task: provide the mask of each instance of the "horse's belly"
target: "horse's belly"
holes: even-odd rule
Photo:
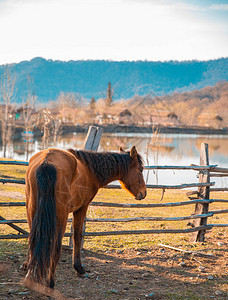
[[[86,187],[82,187],[81,185],[80,190],[79,188],[75,194],[75,190],[74,193],[71,197],[70,205],[69,207],[71,212],[77,211],[79,209],[83,206],[88,206],[88,205],[92,200],[95,196],[97,192],[97,188],[96,190]]]

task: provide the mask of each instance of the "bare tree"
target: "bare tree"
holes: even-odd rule
[[[62,122],[60,118],[59,119],[59,115],[56,115],[52,114],[52,122],[53,138],[53,144],[55,145],[57,141],[57,137],[59,133]]]
[[[107,95],[105,101],[107,109],[108,108],[112,105],[113,99],[113,90],[111,86],[111,84],[109,81],[107,91]]]
[[[46,108],[42,110],[41,122],[43,129],[43,147],[41,148],[46,149],[48,147],[49,143],[50,130],[51,124],[51,115],[50,111]]]
[[[31,87],[31,79],[32,78],[28,77],[27,97],[26,100],[23,105],[23,111],[22,109],[23,114],[24,126],[25,131],[26,153],[26,160],[28,160],[29,149],[29,145],[31,140],[31,132],[36,124],[37,122],[37,118],[31,116],[34,116],[35,106],[36,97],[35,96],[35,92],[31,93],[32,88]]]
[[[93,96],[90,101],[90,110],[93,114],[95,112],[96,104],[95,98]]]
[[[92,97],[90,101],[89,105],[90,111],[89,109],[90,122],[91,120],[93,124],[94,123],[94,119],[96,115],[95,113],[96,107],[96,101],[94,97]]]
[[[26,156],[26,160],[28,160],[29,151],[29,147],[31,139],[32,132],[34,127],[36,123],[36,118],[32,118],[32,115],[34,111],[35,103],[35,94],[33,94],[32,98],[29,100],[27,99],[29,102],[26,101],[23,108],[23,115],[25,130],[25,138],[26,146],[25,150]]]
[[[64,123],[71,122],[73,122],[73,124],[76,120],[79,104],[80,100],[75,97],[78,96],[73,93],[65,93],[61,92],[57,99],[57,101],[58,109],[60,113],[62,119]]]
[[[2,78],[1,79],[1,90],[0,88],[1,96],[1,107],[0,111],[1,127],[1,131],[3,150],[3,156],[6,157],[6,153],[7,145],[12,141],[13,135],[13,131],[15,123],[15,112],[12,103],[14,93],[15,89],[15,76],[11,71],[11,67],[10,65],[6,65],[4,69],[4,73]]]
[[[60,126],[61,128],[62,122],[60,118],[59,119],[59,114],[53,113],[50,109],[46,108],[43,108],[39,113],[39,118],[38,125],[42,128],[43,134],[43,147],[41,148],[45,149],[48,148],[50,139],[51,136],[53,139],[53,145],[55,145],[57,140],[57,137],[60,131]]]

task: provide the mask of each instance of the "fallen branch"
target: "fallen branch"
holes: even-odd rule
[[[182,252],[195,255],[210,257],[214,257],[214,255],[212,254],[201,253],[196,251],[185,250],[178,248],[162,244],[158,244],[158,246],[159,246],[171,249],[173,250]]]

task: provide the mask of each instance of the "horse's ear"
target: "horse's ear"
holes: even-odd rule
[[[75,155],[75,150],[73,149],[67,149],[67,151]]]
[[[130,151],[130,155],[132,158],[136,158],[138,153],[137,152],[136,148],[137,147],[133,146]]]
[[[120,145],[119,150],[119,152],[124,153],[126,153],[126,151],[124,151],[124,150]]]

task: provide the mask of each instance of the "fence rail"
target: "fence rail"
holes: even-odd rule
[[[90,206],[97,206],[110,207],[117,208],[115,207],[130,208],[149,208],[162,207],[177,206],[181,206],[194,204],[199,203],[210,203],[219,202],[228,203],[228,200],[222,199],[195,199],[197,200],[192,200],[180,202],[162,203],[158,203],[144,204],[140,203],[136,204],[124,203],[114,203],[98,202],[94,201],[90,203]],[[25,206],[25,202],[0,202],[0,207],[3,206]]]
[[[90,206],[98,206],[116,208],[146,208],[182,206],[195,204],[195,211],[191,216],[169,217],[145,217],[123,218],[86,218],[86,222],[118,222],[120,223],[146,221],[146,222],[157,221],[168,221],[193,220],[194,228],[178,229],[161,229],[139,230],[105,231],[107,232],[84,232],[84,236],[124,235],[133,234],[176,233],[194,233],[192,239],[196,241],[203,240],[204,236],[206,230],[210,230],[214,227],[228,227],[228,224],[207,224],[208,218],[216,214],[224,214],[228,213],[228,209],[214,210],[209,211],[209,204],[214,203],[228,203],[228,200],[222,199],[210,199],[210,191],[227,191],[228,188],[212,188],[215,184],[214,182],[210,182],[210,175],[214,177],[221,177],[228,176],[228,168],[222,168],[215,165],[209,165],[209,159],[206,144],[202,144],[200,165],[182,166],[146,166],[144,170],[151,170],[155,169],[160,170],[190,170],[199,171],[199,183],[192,183],[176,185],[147,185],[147,188],[164,190],[169,189],[183,189],[193,187],[198,187],[197,191],[186,192],[189,197],[189,201],[183,201],[167,203],[151,203],[147,204],[139,203],[135,204],[119,203],[91,202]],[[0,224],[10,226],[19,232],[19,234],[7,235],[0,235],[0,239],[19,239],[28,237],[28,232],[13,224],[22,223],[27,223],[26,219],[14,220],[16,219],[6,220],[2,217],[0,217]],[[25,202],[0,202],[0,207],[25,206]],[[0,180],[1,183],[25,184],[25,179],[17,180],[9,178]],[[10,161],[0,160],[0,164],[13,165],[28,165],[28,162]],[[111,189],[117,189],[122,188],[118,185],[109,184],[106,188]],[[72,232],[68,233],[64,233],[66,237],[72,237]],[[197,198],[192,198],[189,196],[196,194]],[[93,147],[97,147],[97,143],[95,143]],[[70,223],[73,220],[69,219]]]

